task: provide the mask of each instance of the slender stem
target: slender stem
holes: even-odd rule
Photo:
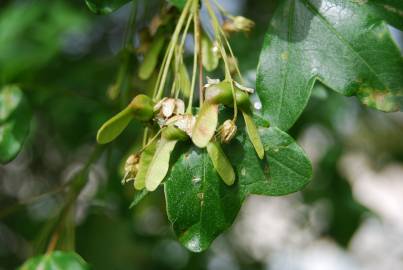
[[[149,128],[147,127],[144,128],[143,137],[143,141],[142,143],[143,147],[147,144],[148,136]]]
[[[233,16],[220,5],[217,0],[213,0],[219,11],[225,16],[231,18],[235,17]]]
[[[182,38],[180,42],[179,48],[178,49],[178,53],[181,57],[180,58],[180,63],[178,64],[182,65],[183,63],[183,50],[186,39],[189,29],[191,23],[193,19],[193,13],[191,13],[187,20],[185,28],[182,34]],[[175,94],[175,98],[177,98],[179,95],[179,88]]]
[[[44,229],[45,230],[43,235],[44,239],[49,239],[49,235],[51,235],[47,250],[52,251],[55,247],[58,241],[59,236],[62,225],[63,225],[68,214],[82,190],[85,186],[87,179],[89,170],[92,164],[100,157],[104,150],[104,146],[97,145],[88,159],[81,170],[76,174],[68,181],[70,188],[67,194],[67,198],[63,207],[60,209],[56,219],[49,224],[49,226],[45,226]]]
[[[236,122],[237,117],[238,113],[238,109],[237,107],[235,90],[233,85],[233,81],[229,67],[228,57],[222,42],[220,28],[221,30],[221,26],[220,26],[217,18],[210,4],[209,0],[206,0],[206,4],[208,12],[212,21],[214,31],[215,31],[216,40],[217,40],[221,54],[223,58],[225,71],[225,80],[230,82],[232,91],[233,98],[234,114],[233,121]]]
[[[191,90],[187,108],[186,112],[189,114],[193,113],[192,112],[192,107],[194,92],[195,85],[196,81],[197,65],[199,46],[199,43],[197,37],[198,33],[197,35],[198,30],[197,30],[198,12],[198,0],[194,0],[193,3],[193,7],[194,35],[194,51],[193,64],[193,68],[191,84]]]
[[[220,27],[219,29],[223,37],[227,47],[229,51],[231,56],[234,60],[236,59],[229,42],[222,28]],[[244,80],[241,73],[239,68],[236,62],[235,64],[235,68],[240,79],[243,84],[244,82]]]
[[[162,129],[159,129],[155,136],[152,137],[142,148],[138,153],[141,153],[142,152],[156,140],[162,131]]]
[[[133,0],[131,4],[131,11],[129,19],[124,36],[123,43],[123,53],[124,53],[122,61],[121,67],[117,76],[116,87],[116,93],[112,93],[117,97],[120,93],[121,97],[120,102],[121,102],[121,106],[125,106],[128,101],[128,97],[127,92],[129,88],[128,87],[127,82],[130,75],[130,69],[129,67],[131,63],[131,59],[133,50],[133,39],[135,35],[135,27],[137,11],[137,1]]]
[[[199,7],[199,1],[196,1],[195,20],[195,46],[197,46],[197,48],[194,53],[197,53],[197,59],[199,66],[199,106],[201,107],[203,103],[203,71],[202,60],[201,39],[201,28],[200,24]]]
[[[57,232],[55,232],[52,236],[49,242],[49,245],[48,245],[46,253],[49,254],[56,248],[57,243],[59,239],[59,233]]]
[[[124,45],[123,43],[124,48],[130,49],[130,51],[133,47],[133,39],[135,32],[135,25],[137,10],[137,1],[133,0],[131,4],[132,6],[128,24],[126,30],[124,38]]]
[[[172,36],[172,38],[168,46],[166,62],[162,69],[161,81],[159,83],[158,90],[156,96],[156,100],[161,99],[163,92],[169,68],[172,58],[175,46],[178,40],[179,35],[184,23],[187,16],[189,12],[191,1],[188,1],[185,6],[179,19],[178,23]]]

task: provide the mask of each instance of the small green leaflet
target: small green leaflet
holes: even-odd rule
[[[90,268],[88,264],[77,254],[73,252],[55,251],[49,254],[41,255],[32,258],[25,262],[19,269],[20,270],[61,270],[59,269],[68,270],[89,270]]]
[[[21,150],[29,131],[31,116],[31,112],[22,91],[16,86],[11,85],[5,86],[0,90],[0,163],[6,163],[14,159]]]
[[[402,109],[403,99],[403,62],[399,51],[391,37],[386,25],[374,11],[373,6],[364,5],[365,1],[351,1],[329,0],[316,1],[310,0],[286,0],[281,2],[275,13],[265,38],[259,64],[256,89],[262,102],[262,109],[263,117],[269,120],[271,124],[283,130],[287,130],[292,126],[304,109],[311,95],[311,89],[317,79],[327,87],[347,96],[355,95],[365,104],[373,108],[387,112]]]
[[[114,11],[130,1],[131,0],[85,0],[86,3],[88,7],[92,12],[97,14],[104,15],[108,14]]]
[[[235,183],[229,187],[222,181],[205,150],[192,146],[185,151],[173,166],[165,183],[165,191],[168,217],[181,243],[189,249],[195,252],[199,252],[207,249],[214,239],[225,230],[231,226],[245,198],[250,194],[256,194],[278,196],[295,192],[303,188],[310,180],[312,171],[310,162],[303,151],[289,135],[275,127],[265,128],[260,127],[259,132],[266,152],[263,161],[257,155],[242,125],[237,136],[229,145],[223,145],[223,149],[235,170],[236,178]]]

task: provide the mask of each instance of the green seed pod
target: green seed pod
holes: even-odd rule
[[[250,110],[250,101],[248,93],[245,92],[235,87],[235,91],[236,103],[239,109],[249,112]]]
[[[189,77],[188,71],[185,64],[182,62],[179,67],[179,85],[181,93],[186,97],[189,97],[190,93],[191,83]]]
[[[254,147],[257,154],[260,159],[263,159],[265,154],[264,147],[262,143],[261,139],[255,124],[251,116],[243,111],[243,115],[246,127],[246,130],[250,140],[251,140],[252,144]]]
[[[151,120],[154,114],[154,103],[151,98],[143,94],[140,94],[135,97],[132,101],[129,106],[135,119],[144,122]]]
[[[169,163],[171,154],[178,140],[167,140],[166,138],[162,137],[158,143],[156,151],[148,169],[145,180],[145,186],[148,191],[154,191],[158,187],[165,177],[169,169]]]
[[[145,185],[146,177],[147,173],[156,151],[157,143],[153,142],[146,148],[144,150],[141,154],[138,169],[137,176],[136,174],[134,185],[135,189],[140,190],[144,189]]]
[[[217,84],[213,84],[209,86],[205,89],[205,100],[208,102],[215,104],[221,104],[228,105],[232,104],[233,100],[233,97],[231,83],[226,81],[224,81]]]
[[[233,108],[233,96],[231,82],[224,81],[217,84],[213,84],[206,88],[205,93],[205,100],[211,103],[218,104],[222,104]],[[235,95],[236,99],[237,106],[242,110],[250,111],[250,102],[248,93],[239,89],[238,87],[234,86]]]
[[[224,182],[224,183],[228,185],[232,185],[235,181],[235,173],[231,164],[221,147],[221,145],[217,142],[209,142],[207,146],[207,151],[212,161],[214,167]]]
[[[214,135],[218,122],[218,105],[206,102],[202,106],[198,115],[196,119],[196,122],[193,128],[192,133],[192,140],[194,144],[200,148],[206,147],[209,142]]]
[[[105,144],[110,142],[120,135],[127,126],[133,117],[132,115],[132,111],[130,107],[126,107],[126,108],[110,119],[102,125],[97,134],[97,142],[100,144]]]
[[[182,130],[172,125],[169,126],[163,129],[162,133],[162,137],[163,137],[168,140],[172,140],[183,141],[187,140],[189,138],[187,134]]]
[[[210,72],[211,71],[215,70],[218,66],[219,62],[219,58],[220,54],[218,52],[218,48],[214,46],[214,45],[206,35],[202,35],[201,40],[202,59],[202,63],[205,69]]]
[[[152,100],[148,96],[144,95],[137,95],[132,101],[126,108],[110,119],[102,125],[97,134],[97,142],[101,144],[105,144],[110,142],[120,135],[123,131],[128,125],[133,118],[145,122],[151,120],[154,114],[153,110],[154,104]]]
[[[148,80],[146,79],[150,78],[157,64],[159,55],[164,44],[164,37],[161,35],[155,39],[152,43],[147,53],[145,54],[144,59],[140,67],[138,72],[138,76],[143,80]]]

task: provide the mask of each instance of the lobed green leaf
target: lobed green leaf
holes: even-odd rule
[[[233,185],[229,186],[222,181],[213,163],[210,159],[205,150],[192,146],[182,154],[172,168],[165,183],[165,191],[168,217],[172,224],[175,232],[182,244],[192,251],[199,252],[208,248],[215,238],[232,224],[245,198],[250,194],[271,195],[275,196],[288,194],[300,190],[309,182],[312,171],[310,163],[304,152],[288,134],[275,127],[265,128],[258,128],[259,133],[265,150],[265,156],[263,160],[259,159],[245,131],[245,127],[240,125],[240,131],[235,139],[229,145],[223,145],[223,151],[229,158],[230,164],[235,170],[236,180]]]
[[[304,109],[310,97],[312,88],[317,79],[327,87],[347,96],[355,95],[365,104],[373,108],[384,111],[395,111],[402,108],[403,100],[403,62],[400,53],[391,37],[387,27],[369,5],[364,5],[365,1],[318,0],[286,0],[281,2],[273,17],[265,38],[258,68],[257,85],[257,91],[262,102],[262,109],[263,115],[273,125],[283,130],[287,130],[292,126]]]

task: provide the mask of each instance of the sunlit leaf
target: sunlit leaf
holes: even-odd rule
[[[286,0],[281,2],[275,13],[266,36],[260,58],[257,81],[257,91],[262,102],[262,110],[265,118],[269,120],[271,124],[285,131],[291,127],[304,109],[310,97],[312,88],[316,80],[320,80],[324,85],[346,96],[356,95],[365,105],[384,111],[395,111],[402,108],[403,98],[403,63],[401,55],[389,33],[387,27],[364,1],[350,1],[328,0],[319,1],[305,0]]]
[[[192,251],[199,252],[207,249],[214,239],[232,224],[245,198],[250,194],[271,195],[275,196],[288,194],[300,190],[309,182],[312,171],[310,163],[304,152],[289,135],[275,127],[258,129],[266,152],[263,160],[259,159],[245,131],[245,127],[239,124],[240,128],[238,135],[231,143],[223,146],[223,150],[235,170],[236,180],[234,184],[230,186],[226,185],[221,179],[211,160],[205,150],[192,146],[185,151],[173,166],[165,183],[165,188],[168,218],[172,222],[174,230],[182,244]]]

